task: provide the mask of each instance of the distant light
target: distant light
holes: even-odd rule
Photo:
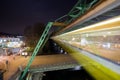
[[[109,34],[111,34],[111,32],[106,32]]]
[[[4,43],[5,42],[8,40],[4,39]]]
[[[61,48],[60,52],[63,53],[63,50]]]
[[[67,52],[63,53],[66,54],[67,54]]]
[[[85,38],[81,38],[80,44],[83,46],[84,46],[89,43],[87,41]]]
[[[111,44],[109,43],[107,43],[107,47],[110,48],[111,46]]]
[[[106,37],[106,35],[103,35],[103,37]]]
[[[110,43],[106,43],[102,45],[104,48],[110,48],[111,46],[111,44]]]
[[[21,45],[23,42],[24,41],[20,41]]]
[[[23,53],[22,51],[22,55],[25,55],[24,51]]]
[[[6,44],[8,45],[6,46],[11,47],[20,47],[21,44],[18,42],[10,42]]]
[[[26,52],[23,54],[28,55],[28,53]]]
[[[86,34],[86,37],[88,37],[88,34]]]
[[[120,61],[118,61],[118,64],[120,64]]]
[[[0,40],[0,43],[2,43],[2,40]]]
[[[72,38],[72,41],[76,40],[74,39],[76,38]]]
[[[58,44],[54,43],[55,46]]]
[[[20,55],[26,56],[29,54],[26,52],[22,52],[22,54]]]
[[[77,66],[73,69],[76,70],[81,70],[81,66]]]

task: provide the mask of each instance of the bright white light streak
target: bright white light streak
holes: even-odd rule
[[[78,29],[67,33],[59,35],[60,36],[66,35],[72,33],[82,30],[93,28],[97,26],[99,26],[112,23],[118,21],[120,21],[120,16],[119,16],[115,18],[114,18],[101,22],[99,22],[99,23],[88,26],[87,26],[83,28]]]

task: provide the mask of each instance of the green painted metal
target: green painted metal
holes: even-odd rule
[[[83,0],[79,0],[73,8],[68,14],[71,18],[66,22],[69,23],[70,23],[75,19],[83,14],[95,4],[93,3],[95,3],[99,0],[94,0],[89,3],[87,3],[87,0],[81,1]]]
[[[65,15],[55,20],[55,22],[58,22],[64,18],[68,16],[69,15]]]
[[[75,5],[70,11],[69,13],[55,20],[55,21],[60,22],[58,21],[62,22],[61,21],[67,24],[71,23],[71,22],[77,18],[82,15],[88,10],[95,4],[100,0],[94,0],[88,3],[87,0],[78,0],[78,1]]]
[[[48,35],[48,33],[53,23],[54,22],[49,22],[46,26],[46,27],[39,41],[38,42],[38,43],[35,48],[31,57],[25,69],[24,70],[22,75],[19,80],[23,80],[24,77],[28,71],[29,68],[32,63],[32,62],[34,59],[39,50],[43,44],[47,35]]]

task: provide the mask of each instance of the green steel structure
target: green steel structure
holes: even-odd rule
[[[75,5],[70,11],[69,13],[55,20],[55,22],[63,22],[67,24],[71,23],[73,21],[84,14],[84,13],[92,7],[95,6],[93,5],[100,1],[101,0],[88,0],[90,1],[86,0],[78,0],[78,1]]]
[[[68,14],[61,17],[55,20],[55,22],[58,22],[58,23],[61,22],[67,24],[71,23],[73,21],[84,14],[87,10],[91,8],[94,4],[95,4],[100,0],[89,0],[91,1],[85,0],[78,0],[78,1]],[[19,80],[23,80],[23,79],[27,72],[29,68],[32,63],[32,62],[34,59],[39,50],[39,48],[40,50],[42,46],[43,47],[47,38],[46,38],[51,27],[54,23],[54,22],[48,22],[48,24],[47,24],[45,29],[39,41],[38,42],[38,43],[35,48],[31,57],[25,69],[24,70],[22,75],[21,75]]]
[[[38,43],[35,48],[31,57],[26,67],[23,72],[22,77],[21,75],[20,80],[24,80],[23,79],[27,72],[29,68],[32,63],[32,62],[34,59],[39,50],[43,43],[51,27],[53,23],[51,22],[49,22],[46,27]]]

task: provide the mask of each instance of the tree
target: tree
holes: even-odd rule
[[[36,46],[36,45],[38,42],[45,28],[45,25],[42,23],[36,23],[35,25],[31,26],[27,26],[24,30],[24,34],[25,42],[26,46],[30,47],[30,51],[32,51],[33,53],[33,51]]]

